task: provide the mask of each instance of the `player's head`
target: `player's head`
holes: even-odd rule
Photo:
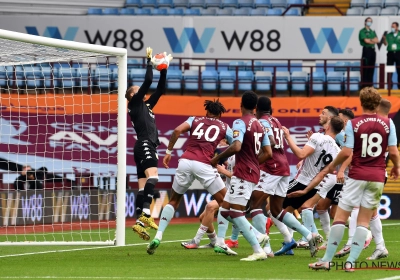
[[[319,120],[319,124],[322,126],[326,125],[332,117],[337,116],[338,116],[339,112],[338,109],[332,106],[326,106],[321,112],[320,116],[319,114],[320,119]]]
[[[136,86],[132,86],[127,89],[125,96],[128,101],[130,101],[135,94],[139,91],[140,87],[135,85]],[[144,98],[145,100],[145,97]]]
[[[30,165],[24,165],[22,168],[21,174],[24,175],[26,175],[27,171],[30,171],[32,169]]]
[[[248,110],[253,111],[257,106],[258,97],[257,94],[252,91],[245,91],[243,95],[242,94],[241,104],[241,108],[243,113],[243,110]]]
[[[206,116],[209,117],[216,118],[220,118],[222,114],[226,112],[226,110],[222,103],[219,102],[219,99],[213,101],[209,100],[206,100],[204,103],[205,110],[207,111]]]
[[[327,131],[329,131],[333,134],[335,135],[339,133],[343,130],[344,125],[344,121],[338,116],[335,116],[330,119],[329,126],[327,127]]]
[[[263,115],[267,114],[271,114],[272,109],[271,106],[271,99],[265,96],[261,96],[260,98],[259,96],[257,103],[256,114],[257,118],[259,118]]]
[[[346,125],[348,120],[350,120],[354,118],[354,113],[349,109],[343,109],[339,110],[339,117],[343,120],[344,124],[345,125]]]
[[[375,112],[376,112],[377,109],[382,99],[380,95],[376,89],[372,87],[364,87],[360,92],[360,97],[361,107],[362,107],[364,111]]]
[[[384,117],[388,117],[390,110],[392,105],[390,101],[386,99],[382,98],[377,109],[377,114]]]

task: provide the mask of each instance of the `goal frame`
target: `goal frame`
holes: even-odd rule
[[[16,32],[0,29],[0,38],[3,39],[53,47],[115,56],[117,57],[118,77],[118,85],[117,138],[117,202],[116,225],[116,233],[114,241],[96,242],[75,241],[67,242],[60,241],[48,242],[0,242],[0,246],[3,245],[108,245],[125,246],[125,206],[126,184],[126,161],[127,157],[125,152],[127,143],[126,137],[127,117],[127,109],[125,95],[127,88],[127,49],[89,44],[80,42],[68,41],[40,36],[33,35]],[[16,63],[0,63],[0,66],[15,65]],[[16,64],[20,65],[33,63],[28,61]]]

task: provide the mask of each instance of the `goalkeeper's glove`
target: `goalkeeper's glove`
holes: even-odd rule
[[[150,58],[151,60],[152,56],[152,51],[153,51],[151,47],[147,47],[146,50],[146,54],[147,58]]]
[[[171,62],[173,58],[171,55],[172,54],[168,54],[168,56],[166,52],[164,52],[164,55],[168,58],[169,62]]]

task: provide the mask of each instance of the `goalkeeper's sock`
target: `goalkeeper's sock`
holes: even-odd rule
[[[136,217],[139,218],[142,213],[143,206],[144,200],[144,190],[142,189],[140,189],[137,194],[135,203],[136,207]]]
[[[172,219],[175,212],[174,208],[169,204],[167,204],[162,211],[157,233],[155,237],[161,241],[162,239],[163,232],[164,232],[170,221]]]

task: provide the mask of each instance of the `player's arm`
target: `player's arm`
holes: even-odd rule
[[[233,141],[230,145],[225,151],[214,157],[211,161],[211,165],[215,167],[222,158],[228,158],[233,155],[239,152],[241,149],[242,144],[244,136],[246,130],[244,122],[242,120],[238,119],[239,120],[234,121],[233,128],[232,127],[233,133]]]
[[[292,151],[298,158],[298,159],[302,160],[306,158],[313,153],[314,153],[316,145],[316,134],[312,135],[309,140],[303,148],[299,148],[296,144],[294,140],[290,135],[289,131],[286,127],[282,127],[284,134],[285,139],[286,139],[288,144]]]
[[[329,172],[332,172],[336,167],[337,166],[344,163],[352,154],[354,146],[354,133],[353,129],[352,124],[349,120],[346,125],[345,131],[346,141],[343,146],[342,149],[337,156],[329,166]]]
[[[327,184],[332,186],[335,185],[336,181],[335,175],[331,174],[328,174],[324,176],[317,176],[321,174],[320,172],[311,182],[310,182],[304,190],[295,191],[287,195],[288,198],[300,197],[303,196],[309,192],[313,189],[320,184],[323,185]]]
[[[274,137],[272,128],[269,122],[263,119],[261,119],[260,122],[263,126],[265,129],[266,134],[268,134],[269,141],[272,148],[275,148],[276,144],[275,139]]]
[[[145,77],[144,81],[142,85],[139,89],[137,93],[133,96],[130,102],[129,103],[139,102],[138,101],[142,102],[150,87],[152,83],[153,79],[153,71],[151,61],[152,54],[152,50],[149,46],[146,50],[147,60],[147,65]]]
[[[164,69],[160,71],[160,78],[157,87],[156,91],[152,94],[146,102],[147,103],[149,104],[151,109],[156,105],[159,99],[166,91],[166,81],[167,69]]]
[[[229,145],[232,144],[233,140],[233,131],[228,125],[225,137],[226,140]]]
[[[399,177],[400,173],[400,164],[399,159],[400,161],[399,153],[397,148],[397,144],[396,129],[391,119],[390,120],[390,129],[388,143],[389,158],[392,161],[394,165],[390,172],[390,177],[394,178],[392,179],[396,179]]]
[[[342,165],[340,167],[337,174],[337,183],[339,184],[343,184],[344,182],[344,173],[347,167],[351,164],[352,158],[352,154],[351,154],[348,159],[346,159]]]
[[[195,117],[189,117],[186,121],[174,129],[174,130],[170,138],[168,146],[166,151],[166,155],[165,155],[163,160],[163,164],[165,168],[169,168],[169,161],[170,163],[173,148],[180,135],[189,131],[193,122],[194,118]]]
[[[231,178],[233,174],[226,169],[224,165],[219,165],[219,163],[216,167],[218,172],[219,173],[224,175],[229,178]]]
[[[271,158],[272,158],[272,151],[271,146],[269,140],[268,134],[266,133],[265,132],[261,145],[261,151],[258,156],[259,165],[265,162],[267,160]]]

